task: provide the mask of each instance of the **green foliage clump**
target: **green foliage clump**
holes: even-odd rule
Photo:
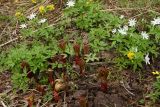
[[[82,65],[89,62],[97,61],[99,58],[98,54],[102,51],[109,51],[113,52],[116,56],[113,61],[115,62],[120,69],[125,69],[130,68],[135,71],[143,68],[144,64],[150,64],[159,54],[160,28],[159,26],[154,26],[147,23],[143,23],[146,24],[142,31],[138,29],[137,19],[134,26],[130,26],[129,23],[130,20],[122,19],[115,15],[111,13],[104,10],[102,4],[97,1],[87,0],[77,0],[74,6],[70,7],[66,7],[62,12],[62,16],[59,21],[55,24],[51,25],[46,22],[42,23],[39,23],[40,19],[37,17],[29,21],[24,15],[22,19],[17,21],[21,23],[26,23],[27,27],[21,29],[20,34],[25,41],[28,41],[21,44],[10,50],[6,56],[2,55],[3,60],[0,64],[7,68],[11,70],[13,74],[12,79],[15,87],[23,90],[29,88],[29,79],[27,78],[28,72],[26,69],[22,69],[21,64],[24,60],[29,65],[30,71],[35,74],[42,73],[38,78],[42,84],[46,84],[48,77],[42,74],[47,72],[48,68],[55,69],[67,69],[67,73],[70,75],[73,75],[73,57],[75,57],[75,51],[78,47],[80,52],[78,53],[81,58],[76,62],[82,66]],[[82,54],[84,51],[84,44],[88,45],[89,49],[86,50],[90,52],[86,55]],[[64,40],[67,44],[60,44],[59,40]],[[46,99],[50,99],[49,93],[46,97]],[[157,90],[159,91],[158,85],[155,85]],[[54,60],[54,55],[59,57]],[[142,32],[145,33],[145,37],[143,37]],[[60,50],[59,45],[63,46]],[[148,62],[145,61],[148,57]],[[66,63],[64,60],[66,57]],[[48,61],[49,58],[52,61]],[[160,95],[157,92],[156,95]],[[76,46],[76,49],[73,47]],[[159,80],[157,83],[159,84]],[[19,81],[22,80],[23,82]],[[105,59],[102,60],[105,61]]]
[[[153,84],[154,90],[154,91],[149,94],[149,95],[153,102],[155,102],[159,100],[160,98],[160,78],[157,78],[157,81]]]

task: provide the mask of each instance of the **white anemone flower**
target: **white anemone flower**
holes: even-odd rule
[[[66,5],[69,7],[73,7],[75,5],[75,1],[73,0],[69,0]]]
[[[46,22],[48,20],[44,18],[45,19],[42,19],[37,23],[41,24]]]
[[[127,35],[128,27],[127,25],[124,26],[119,28],[118,31],[121,35]]]
[[[146,65],[151,63],[150,62],[149,54],[147,54],[144,59],[146,63]]]
[[[134,27],[135,26],[137,21],[135,20],[137,19],[129,19],[128,23],[130,27]]]
[[[26,24],[25,24],[21,24],[19,28],[23,29],[28,27],[27,26]]]
[[[151,21],[151,23],[153,26],[158,25],[160,25],[160,17],[156,18],[155,17],[153,21]]]
[[[142,38],[145,39],[149,39],[149,35],[145,32],[147,31],[142,31],[141,34]]]
[[[127,33],[126,29],[122,28],[120,28],[119,27],[118,32],[123,35],[127,35]]]
[[[123,19],[124,17],[124,15],[122,15],[121,14],[120,19]]]
[[[30,20],[34,19],[36,16],[36,14],[35,13],[31,13],[27,18]]]
[[[112,31],[113,35],[114,34],[118,31],[117,30],[115,27]]]

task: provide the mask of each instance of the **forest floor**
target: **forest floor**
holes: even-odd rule
[[[99,83],[96,81],[97,77],[96,78],[97,72],[93,69],[97,69],[101,64],[96,64],[96,62],[89,65],[89,69],[86,69],[86,76],[80,78],[73,81],[76,91],[70,88],[66,91],[60,92],[61,99],[58,103],[53,101],[52,98],[49,98],[52,93],[48,92],[47,96],[44,97],[39,91],[37,91],[35,87],[32,87],[24,93],[20,93],[22,92],[13,90],[13,85],[11,82],[11,76],[12,74],[8,71],[0,72],[0,107],[28,107],[28,98],[30,95],[34,96],[33,101],[32,100],[34,106],[37,107],[80,107],[79,104],[82,100],[78,98],[82,95],[87,102],[86,106],[81,107],[160,107],[160,102],[153,104],[151,100],[149,99],[148,95],[151,91],[155,79],[151,72],[152,72],[150,68],[144,66],[145,73],[143,74],[137,72],[133,72],[129,70],[120,71],[112,64],[105,64],[109,70],[110,74],[108,82],[108,89],[105,93],[99,89]],[[127,4],[123,3],[123,0],[119,0],[122,2],[118,2],[115,0],[106,0],[105,7],[106,11],[111,11],[117,14],[122,14],[126,17],[147,17],[148,12],[152,11],[160,14],[160,9],[158,3],[152,4],[150,0],[150,2],[146,2],[143,0],[145,4],[144,3],[143,7],[139,5],[136,0],[131,0]],[[12,33],[16,26],[12,26],[10,22],[10,16],[14,15],[16,10],[17,6],[23,4],[12,5],[12,2],[6,0],[2,0],[0,3],[0,45],[0,51],[8,49],[19,42],[14,41],[9,43],[6,41],[12,40],[17,37]],[[157,65],[160,65],[160,61],[156,61]],[[142,0],[137,0],[140,1]]]

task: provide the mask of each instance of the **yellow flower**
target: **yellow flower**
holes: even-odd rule
[[[127,57],[131,60],[134,58],[135,54],[134,52],[128,52]]]
[[[45,7],[41,5],[39,8],[39,12],[42,14],[45,13]]]
[[[52,3],[51,5],[47,5],[46,8],[47,10],[51,11],[55,9],[55,7]]]
[[[33,4],[34,3],[37,3],[37,0],[31,0]]]
[[[160,75],[160,73],[157,71],[153,71],[152,74],[155,75]]]
[[[16,12],[15,15],[17,17],[21,17],[23,14],[20,12]]]

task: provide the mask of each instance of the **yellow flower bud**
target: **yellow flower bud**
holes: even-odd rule
[[[39,8],[39,12],[42,14],[45,13],[45,7],[41,5]]]
[[[16,12],[15,15],[17,18],[22,16],[23,14],[20,12]]]
[[[34,3],[37,3],[37,0],[31,0],[33,4]]]
[[[51,11],[55,9],[55,7],[52,3],[51,5],[47,5],[46,8],[47,10]]]
[[[134,58],[135,54],[134,52],[128,52],[127,57],[131,60]]]
[[[155,75],[159,75],[160,73],[157,71],[153,71],[152,74]]]

